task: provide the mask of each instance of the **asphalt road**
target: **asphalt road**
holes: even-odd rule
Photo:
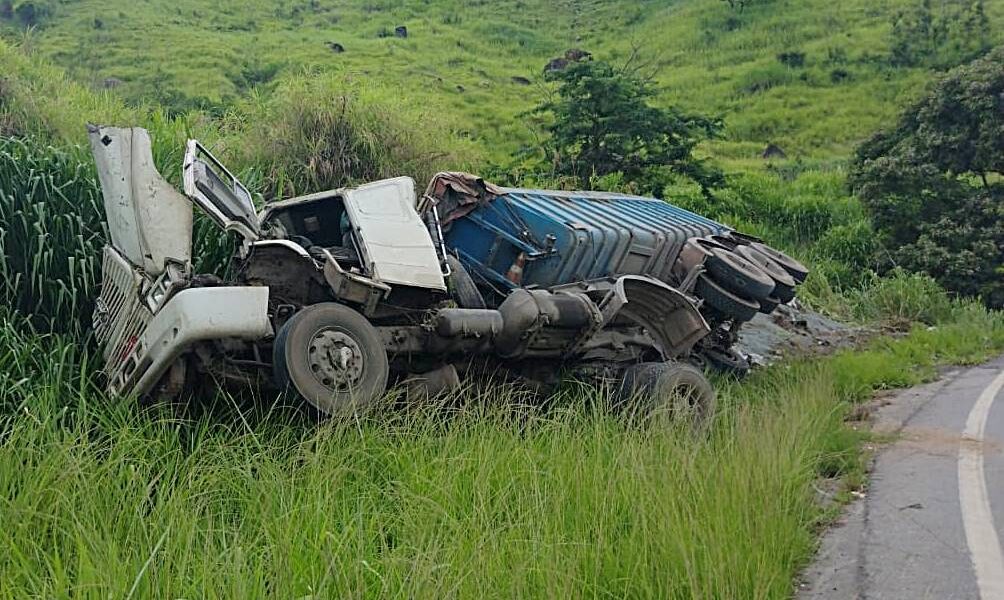
[[[878,599],[1004,599],[1004,565],[1000,542],[1004,535],[1004,356],[984,366],[948,372],[937,382],[898,393],[876,411],[876,430],[895,435],[894,442],[879,451],[865,496],[852,504],[843,519],[824,536],[817,559],[805,574],[798,598],[815,600]]]

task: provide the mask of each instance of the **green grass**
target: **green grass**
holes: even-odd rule
[[[1004,318],[968,304],[935,329],[919,328],[902,340],[880,340],[864,353],[846,352],[828,358],[773,367],[740,384],[723,385],[718,417],[705,438],[684,428],[646,429],[609,415],[598,392],[568,392],[545,407],[527,405],[517,393],[502,386],[456,403],[405,408],[388,406],[361,420],[315,425],[265,403],[218,398],[219,409],[191,414],[110,401],[95,390],[87,355],[68,337],[28,335],[16,318],[4,321],[0,341],[0,406],[4,406],[0,442],[0,574],[3,597],[469,597],[563,597],[786,598],[792,593],[792,578],[813,553],[815,531],[829,514],[817,504],[813,484],[818,477],[861,478],[860,437],[842,423],[849,407],[876,389],[909,385],[930,377],[937,363],[977,361],[1004,347]]]
[[[842,158],[863,138],[891,119],[931,76],[925,69],[894,69],[887,64],[892,16],[911,0],[827,2],[823,0],[777,0],[736,13],[719,0],[678,0],[642,4],[623,0],[506,0],[491,2],[460,0],[299,1],[263,1],[145,0],[140,6],[126,0],[83,0],[70,3],[50,2],[50,13],[28,37],[27,47],[67,68],[75,79],[98,89],[107,77],[124,82],[113,91],[135,102],[165,103],[182,109],[201,105],[218,112],[256,86],[270,91],[270,82],[303,72],[335,74],[374,88],[379,95],[415,106],[429,106],[444,115],[445,133],[474,138],[496,161],[531,139],[529,119],[519,116],[546,94],[541,75],[545,62],[571,48],[583,48],[604,59],[623,62],[637,46],[643,62],[657,68],[661,102],[726,116],[727,139],[708,148],[718,157],[755,166],[766,142],[776,142],[793,157]],[[804,66],[788,67],[776,58],[783,52],[804,52]],[[1004,5],[987,3],[999,42]],[[409,38],[380,37],[398,25],[408,26]],[[347,50],[339,55],[331,51],[327,42],[340,42]],[[515,84],[513,77],[528,77],[532,85]]]

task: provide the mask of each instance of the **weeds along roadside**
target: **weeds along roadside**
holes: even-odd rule
[[[860,436],[843,423],[849,409],[877,389],[910,385],[932,376],[938,363],[976,362],[1004,347],[1004,318],[977,305],[955,303],[937,326],[918,325],[906,338],[877,340],[864,350],[773,366],[740,383],[721,382],[720,415],[706,438],[685,429],[644,429],[610,416],[598,391],[570,393],[545,407],[531,406],[506,387],[443,405],[387,409],[359,421],[315,425],[277,415],[264,415],[223,397],[230,410],[196,419],[103,398],[89,373],[89,353],[70,336],[29,334],[10,317],[0,327],[0,496],[6,500],[0,515],[0,571],[6,595],[44,595],[72,589],[116,596],[267,596],[271,590],[339,596],[363,590],[372,595],[475,595],[490,589],[503,596],[592,593],[668,597],[787,597],[794,573],[811,556],[815,529],[828,514],[817,504],[813,484],[819,477],[861,479]]]

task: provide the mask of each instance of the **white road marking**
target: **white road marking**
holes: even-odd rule
[[[1004,371],[1002,371],[981,394],[968,416],[959,452],[958,471],[959,495],[965,532],[981,598],[988,599],[1004,599],[1004,558],[991,510],[984,469],[984,437],[987,420],[995,398],[1004,386]]]

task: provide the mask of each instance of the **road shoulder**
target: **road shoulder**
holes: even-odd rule
[[[891,437],[893,441],[878,448],[871,463],[869,484],[859,498],[846,507],[843,514],[822,538],[816,559],[802,575],[797,594],[798,598],[818,600],[857,598],[973,598],[979,595],[965,536],[959,499],[957,470],[959,451],[967,416],[982,391],[1004,367],[1004,357],[977,368],[955,368],[943,372],[937,381],[891,394],[874,402],[872,407],[871,430]]]

